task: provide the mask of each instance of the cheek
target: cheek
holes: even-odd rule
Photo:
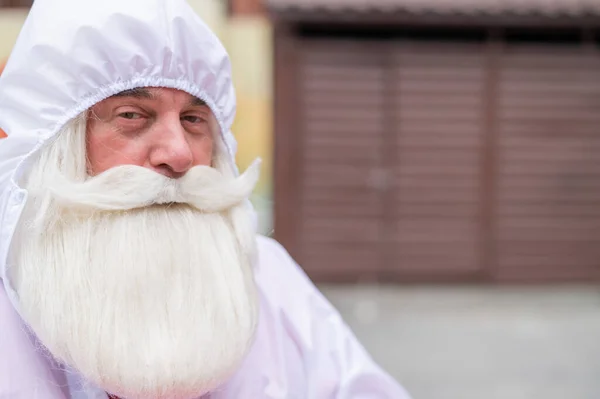
[[[96,175],[116,166],[125,165],[132,165],[143,166],[145,149],[141,142],[134,139],[125,138],[111,130],[106,130],[94,129],[88,131],[87,140],[88,174]]]
[[[193,144],[194,166],[203,165],[208,166],[212,164],[213,156],[213,146],[214,144],[212,139],[205,137],[198,141]]]

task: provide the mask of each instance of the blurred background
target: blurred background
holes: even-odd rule
[[[261,232],[279,239],[336,306],[376,360],[419,399],[600,399],[600,78],[600,0],[188,0],[193,7],[218,34],[231,54],[239,105],[234,131],[239,143],[238,164],[244,169],[256,156],[264,159],[263,175],[253,200],[259,212]],[[0,0],[0,67],[7,58],[27,14],[31,0]]]

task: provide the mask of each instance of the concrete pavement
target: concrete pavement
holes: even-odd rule
[[[400,287],[378,286],[320,286],[323,292],[341,312],[345,319],[368,350],[379,363],[403,384],[415,399],[600,399],[600,288],[576,286],[548,287]]]

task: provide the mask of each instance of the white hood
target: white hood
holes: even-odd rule
[[[71,119],[98,102],[121,91],[137,87],[154,86],[180,89],[204,100],[215,114],[232,158],[235,154],[235,143],[230,130],[234,118],[236,105],[229,58],[220,41],[184,0],[36,0],[26,21],[0,80],[0,126],[9,136],[0,141],[0,276],[14,305],[15,295],[6,278],[6,261],[10,242],[27,197],[27,192],[18,186],[17,182],[32,155],[47,142]]]

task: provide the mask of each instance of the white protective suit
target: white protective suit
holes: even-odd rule
[[[27,333],[19,313],[15,292],[7,279],[7,259],[11,240],[27,198],[27,192],[16,183],[39,151],[71,119],[100,101],[123,90],[147,86],[175,88],[205,100],[215,114],[232,158],[235,152],[235,143],[230,130],[234,117],[236,104],[228,55],[218,39],[183,0],[36,0],[0,80],[0,126],[10,137],[0,140],[0,321],[0,399],[19,399],[107,398],[105,393],[82,379],[75,370],[68,370],[43,355],[35,336]],[[282,247],[273,240],[261,237],[259,241],[259,261],[254,271],[262,306],[256,341],[244,364],[230,380],[209,398],[276,399],[408,399],[406,392],[373,362],[332,307],[316,289]]]

